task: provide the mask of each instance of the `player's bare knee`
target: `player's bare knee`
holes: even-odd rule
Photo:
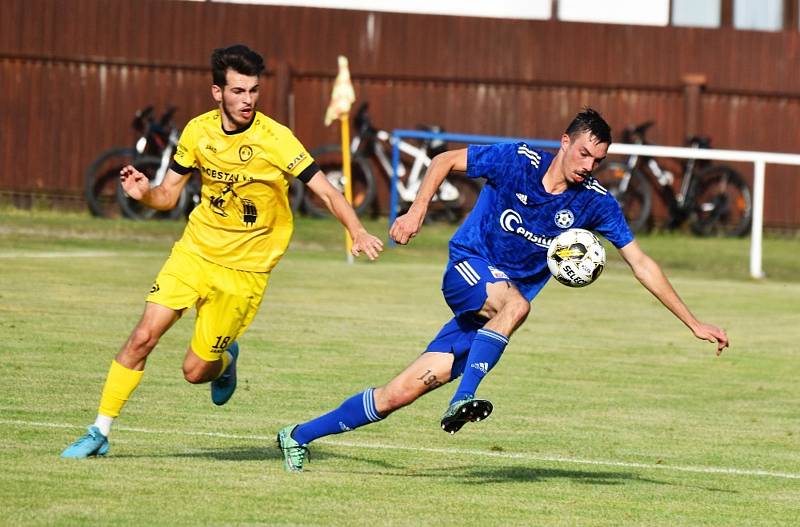
[[[154,349],[158,342],[159,338],[155,333],[148,328],[143,326],[137,326],[131,334],[125,347],[125,350],[134,355],[145,357]]]
[[[507,305],[513,320],[518,325],[522,323],[527,317],[530,311],[530,304],[524,297],[520,297],[507,304]]]
[[[187,365],[185,362],[183,365],[183,371],[184,379],[188,382],[192,384],[198,384],[202,383],[207,382],[207,377],[205,371],[201,368],[191,365]]]
[[[489,319],[501,318],[511,323],[516,329],[527,317],[530,310],[530,304],[525,298],[518,294],[512,294],[503,299],[503,303],[494,316]]]

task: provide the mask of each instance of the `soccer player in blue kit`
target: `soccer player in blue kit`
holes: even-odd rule
[[[486,184],[471,214],[449,241],[450,257],[443,279],[442,292],[454,315],[418,358],[387,384],[366,390],[348,398],[336,409],[305,423],[281,428],[277,438],[287,471],[302,472],[310,442],[321,437],[348,431],[380,420],[432,390],[460,376],[463,376],[440,423],[444,431],[455,434],[466,422],[481,421],[493,411],[490,401],[474,397],[479,384],[500,358],[513,332],[526,320],[531,302],[551,276],[545,260],[550,239],[569,228],[582,228],[598,232],[616,247],[638,281],[699,338],[716,343],[718,356],[729,343],[725,330],[698,320],[679,297],[657,263],[642,251],[629,229],[618,203],[590,174],[605,157],[611,141],[611,128],[597,111],[585,107],[566,128],[557,154],[532,149],[524,143],[471,146],[435,156],[412,207],[391,226],[390,235],[397,243],[407,244],[419,231],[436,190],[451,170],[465,171],[468,177],[485,177]]]

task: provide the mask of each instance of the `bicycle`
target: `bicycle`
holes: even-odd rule
[[[160,120],[150,119],[145,120],[145,129],[136,144],[136,150],[139,156],[133,164],[137,169],[148,177],[151,187],[160,185],[163,181],[176,148],[180,134],[179,130],[171,120],[177,108],[171,106],[162,116]],[[168,211],[157,211],[128,196],[121,184],[118,182],[116,192],[117,201],[123,215],[127,218],[137,220],[143,220],[150,219],[156,216],[167,219],[176,219],[188,214],[199,201],[199,188],[190,181],[184,188],[179,197],[176,206]]]
[[[749,188],[740,174],[730,166],[714,164],[707,160],[695,159],[686,159],[681,162],[682,175],[678,192],[673,188],[674,176],[672,172],[662,167],[656,159],[648,156],[630,155],[625,162],[607,161],[592,176],[617,199],[633,232],[647,232],[653,227],[652,210],[652,196],[655,192],[666,205],[669,216],[664,226],[668,229],[676,229],[688,221],[692,232],[700,236],[722,235],[731,236],[742,236],[747,233],[752,219],[752,196]],[[646,132],[655,122],[649,121],[634,127],[628,127],[623,132],[623,143],[647,144]],[[710,138],[695,136],[686,140],[690,148],[710,148]]]
[[[195,203],[200,189],[194,184],[188,186],[179,201],[179,205],[169,211],[160,212],[147,208],[126,196],[119,182],[119,172],[122,167],[131,164],[144,173],[152,180],[160,182],[165,174],[179,134],[171,120],[177,108],[170,106],[157,123],[153,115],[153,106],[148,106],[141,110],[137,111],[131,125],[138,135],[134,147],[114,147],[104,152],[90,164],[85,173],[85,196],[90,212],[95,216],[107,218],[121,216],[134,219],[146,219],[156,216],[166,218],[175,219],[186,213],[189,202]]]
[[[368,103],[362,103],[354,116],[353,129],[357,132],[351,143],[351,169],[353,200],[353,207],[360,216],[374,204],[376,193],[376,186],[373,163],[380,168],[380,172],[390,183],[393,170],[391,159],[392,146],[390,133],[373,125],[368,112]],[[398,146],[401,154],[396,187],[399,199],[399,212],[406,210],[414,200],[433,157],[448,147],[442,140],[426,140],[417,145],[399,139]],[[476,181],[452,172],[440,186],[433,199],[428,217],[435,220],[459,221],[469,212],[476,202],[481,188]],[[328,144],[314,149],[310,152],[332,185],[343,193],[345,184],[341,155],[341,144]],[[329,212],[321,200],[312,193],[306,193],[303,203],[305,212],[311,216],[320,218]],[[442,132],[439,127],[419,125],[420,129],[433,132]]]

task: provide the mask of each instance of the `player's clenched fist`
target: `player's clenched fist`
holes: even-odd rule
[[[421,228],[423,217],[419,217],[410,212],[397,218],[390,230],[390,236],[397,243],[405,245],[418,233]]]

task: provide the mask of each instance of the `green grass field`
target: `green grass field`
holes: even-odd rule
[[[481,395],[494,401],[493,416],[450,437],[437,424],[455,386],[446,386],[382,422],[315,443],[304,474],[285,474],[273,439],[279,427],[316,416],[363,389],[387,381],[418,354],[450,314],[438,290],[451,226],[428,226],[410,247],[388,249],[380,262],[345,264],[341,231],[334,222],[301,219],[290,252],[275,271],[262,309],[242,341],[239,390],[227,406],[213,407],[206,386],[191,386],[182,379],[180,364],[191,334],[193,315],[178,323],[163,339],[149,361],[144,380],[116,424],[106,459],[60,460],[59,453],[93,421],[107,366],[141,313],[144,296],[183,225],[101,221],[78,215],[0,209],[0,358],[0,471],[0,525],[566,525],[610,526],[795,525],[800,524],[800,242],[795,237],[765,239],[765,281],[747,279],[748,240],[699,239],[677,234],[642,237],[642,247],[662,263],[677,289],[698,317],[727,328],[733,346],[718,358],[712,345],[699,341],[638,284],[614,253],[601,280],[587,289],[571,290],[552,281],[535,302],[527,324],[515,335],[502,360],[481,387]],[[385,233],[386,222],[373,222],[369,228]]]

